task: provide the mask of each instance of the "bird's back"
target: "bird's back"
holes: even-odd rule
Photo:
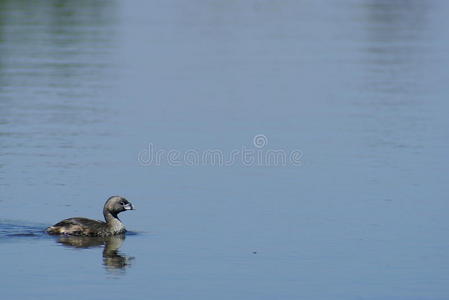
[[[46,232],[50,234],[65,235],[92,236],[99,236],[106,235],[108,227],[106,223],[101,221],[85,218],[79,217],[76,217],[63,220],[54,225],[47,228]]]

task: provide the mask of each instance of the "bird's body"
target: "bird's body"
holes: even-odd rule
[[[65,219],[52,226],[46,229],[49,234],[79,235],[80,236],[106,236],[119,234],[127,232],[124,225],[119,219],[112,227],[107,223],[102,221],[85,218],[77,217]]]
[[[80,217],[69,218],[61,221],[52,226],[48,227],[45,231],[49,234],[56,235],[96,236],[111,236],[125,233],[126,229],[124,225],[118,217],[118,213],[127,210],[134,210],[133,206],[125,198],[117,196],[112,196],[106,202],[103,211],[104,217],[106,222]]]

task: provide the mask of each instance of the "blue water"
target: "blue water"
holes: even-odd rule
[[[364,299],[445,299],[449,298],[448,183],[449,120],[447,116],[449,29],[449,2],[440,0],[288,1],[90,1],[0,1],[0,223],[1,299],[9,299]],[[138,209],[119,215],[131,232],[124,239],[103,240],[67,239],[45,235],[42,229],[64,218],[78,216],[100,219],[103,202],[111,195],[124,195]]]

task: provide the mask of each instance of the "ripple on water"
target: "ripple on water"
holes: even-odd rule
[[[33,224],[25,222],[17,221],[4,220],[0,220],[0,241],[5,240],[9,238],[13,238],[28,237],[38,238],[46,236],[43,229],[47,226],[40,224]]]
[[[27,222],[22,221],[2,220],[0,218],[0,240],[5,240],[3,239],[18,237],[16,238],[25,237],[52,237],[46,234],[44,230],[50,225],[46,224],[39,224],[35,223],[35,224]],[[125,234],[128,236],[138,235],[138,232],[133,231],[129,231]]]

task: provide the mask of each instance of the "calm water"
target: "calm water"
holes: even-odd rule
[[[449,120],[447,103],[449,70],[449,1],[314,1],[10,1],[0,1],[0,206],[0,253],[2,269],[0,289],[1,299],[445,299],[449,298],[448,183]],[[108,240],[58,238],[44,235],[40,230],[68,216],[100,217],[104,199],[113,194],[125,195],[138,209],[120,215],[132,234]]]

